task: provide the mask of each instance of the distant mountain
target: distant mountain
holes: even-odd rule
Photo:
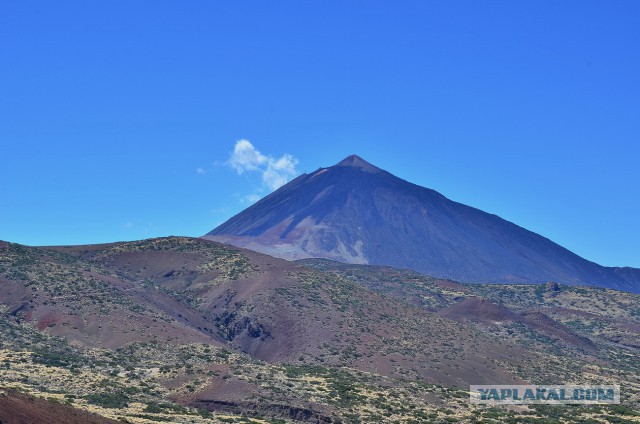
[[[576,285],[592,285],[634,292],[640,292],[640,269],[604,267],[584,259],[544,237],[516,225],[499,217],[448,199],[436,191],[410,183],[374,166],[356,155],[351,155],[332,167],[319,169],[311,174],[303,174],[210,232],[204,238],[224,242],[286,259],[325,258],[347,263],[385,265],[408,268],[439,277],[479,283],[539,283],[554,281]]]

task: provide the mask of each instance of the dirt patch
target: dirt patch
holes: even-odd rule
[[[442,311],[441,314],[446,317],[458,321],[463,321],[467,320],[477,322],[489,323],[522,321],[522,319],[518,314],[500,305],[497,305],[485,299],[473,297],[464,300]]]
[[[11,390],[0,389],[0,423],[5,424],[50,424],[54,423],[77,424],[115,424],[119,422],[109,419],[65,405],[60,404],[37,398]]]

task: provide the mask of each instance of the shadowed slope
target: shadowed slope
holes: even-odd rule
[[[51,402],[16,392],[12,390],[5,391],[0,388],[0,423],[13,424],[50,424],[55,423],[78,424],[117,424],[119,421],[109,419],[77,409],[69,406]]]
[[[629,291],[638,291],[639,270],[628,268],[606,268],[584,259],[543,237],[496,216],[450,200],[435,191],[412,184],[376,167],[354,155],[333,166],[302,175],[232,218],[209,233],[204,237],[288,259],[325,258],[348,263],[387,265],[414,269],[435,276],[473,282],[504,282],[539,283],[552,280],[570,284],[599,285]]]

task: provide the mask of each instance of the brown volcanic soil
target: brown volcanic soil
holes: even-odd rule
[[[549,315],[572,316],[602,319],[599,315],[571,309],[529,304],[532,296],[524,296],[525,304],[511,305],[512,309],[479,296],[474,290],[485,288],[484,295],[491,295],[493,286],[485,286],[473,284],[463,284],[455,281],[438,279],[418,274],[413,271],[379,266],[344,264],[323,259],[305,259],[296,262],[321,270],[330,272],[358,282],[372,289],[400,299],[412,305],[420,306],[453,320],[466,324],[479,324],[478,328],[483,331],[501,329],[519,324],[554,340],[558,340],[567,345],[593,354],[599,349],[589,337],[579,334]],[[632,321],[618,318],[610,321],[610,325],[618,328],[622,332],[609,340],[634,347],[638,344],[629,333],[638,333],[635,329],[638,325]],[[555,290],[546,289],[546,292],[557,295],[559,289],[556,283]],[[534,286],[526,286],[535,290]]]
[[[116,348],[135,341],[158,341],[183,343],[194,342],[215,343],[210,334],[196,328],[185,317],[193,316],[193,311],[181,302],[164,293],[143,287],[134,280],[120,277],[107,269],[91,266],[87,263],[74,261],[66,255],[60,255],[47,250],[16,245],[7,245],[0,249],[0,264],[5,271],[0,278],[0,303],[6,305],[8,314],[18,322],[29,322],[40,330],[46,330],[54,335],[63,337],[73,344],[95,347]],[[194,316],[194,322],[199,323],[198,319]]]
[[[523,321],[530,327],[539,330],[551,336],[559,338],[570,344],[588,351],[596,351],[597,347],[589,338],[581,336],[572,331],[562,324],[558,322],[541,312],[535,311],[525,311],[522,313]]]
[[[504,322],[515,322],[522,321],[522,317],[519,315],[502,306],[494,304],[484,299],[473,297],[464,300],[442,311],[441,314],[446,317],[458,321],[468,320],[478,322],[489,323],[494,324]]]
[[[167,399],[216,411],[279,418],[297,418],[320,422],[342,416],[366,397],[368,404],[383,408],[372,396],[393,397],[398,393],[415,403],[413,388],[424,389],[416,405],[432,405],[444,395],[428,383],[463,388],[475,383],[522,383],[526,380],[569,381],[584,375],[587,363],[595,378],[604,375],[593,358],[604,356],[609,349],[594,350],[576,359],[574,345],[589,351],[591,331],[600,331],[593,314],[576,323],[568,308],[582,289],[565,288],[537,293],[533,287],[492,286],[482,293],[483,286],[465,285],[392,268],[322,263],[331,273],[202,239],[169,237],[126,243],[41,249],[9,244],[0,247],[0,311],[7,324],[4,335],[20,325],[61,336],[78,345],[111,347],[107,361],[75,361],[84,366],[95,363],[106,374],[129,363],[137,373],[154,378],[171,393]],[[589,309],[580,303],[578,308],[596,312],[610,300],[619,302],[629,328],[636,326],[633,296],[626,294],[617,300],[613,293],[588,290],[584,300],[607,295]],[[599,347],[605,337],[613,340],[608,346],[637,345],[631,335],[609,333],[594,337]],[[36,354],[24,357],[37,369],[54,358]],[[637,369],[620,355],[618,370]],[[565,307],[542,308],[545,298]],[[20,345],[30,351],[29,341],[38,339],[30,334]],[[149,358],[148,362],[125,361],[128,356]],[[133,341],[159,340],[155,343],[126,345]],[[228,348],[262,360],[229,352]],[[192,340],[206,345],[186,346]],[[460,397],[462,390],[449,395]],[[55,352],[72,352],[61,348]]]
[[[530,359],[522,350],[506,343],[499,344],[472,327],[462,325],[396,299],[381,295],[358,284],[333,275],[311,270],[295,263],[201,239],[168,238],[95,247],[57,248],[109,269],[123,278],[147,282],[146,287],[158,287],[160,291],[170,292],[190,308],[190,317],[186,323],[197,328],[215,329],[214,333],[235,349],[273,363],[315,363],[328,366],[347,366],[369,372],[438,384],[462,386],[491,381],[520,381],[499,364],[520,365]]]
[[[468,321],[492,325],[500,325],[504,323],[521,323],[531,328],[539,331],[551,337],[560,339],[569,344],[588,351],[593,351],[598,350],[596,346],[589,338],[581,336],[577,334],[559,322],[554,320],[542,312],[525,310],[518,314],[501,305],[497,305],[485,299],[475,297],[471,297],[439,312],[444,316],[460,322]]]
[[[109,419],[65,405],[55,403],[40,399],[11,390],[4,390],[0,389],[0,424],[102,424],[115,424],[119,422]]]
[[[195,393],[188,394],[175,399],[178,402],[214,412],[235,414],[239,415],[248,412],[252,415],[265,416],[311,422],[324,423],[334,422],[331,417],[335,415],[335,410],[326,405],[316,403],[302,402],[298,399],[282,397],[278,399],[269,398],[269,393],[259,386],[248,382],[231,378],[212,377],[208,386]]]

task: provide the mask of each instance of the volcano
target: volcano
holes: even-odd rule
[[[478,283],[540,283],[552,281],[576,285],[592,285],[634,292],[640,292],[640,269],[604,267],[580,257],[548,239],[497,216],[451,200],[436,191],[413,184],[375,166],[356,155],[352,155],[333,166],[303,174],[230,219],[203,237],[286,259],[323,258],[347,263],[384,265],[411,269],[438,277]]]

